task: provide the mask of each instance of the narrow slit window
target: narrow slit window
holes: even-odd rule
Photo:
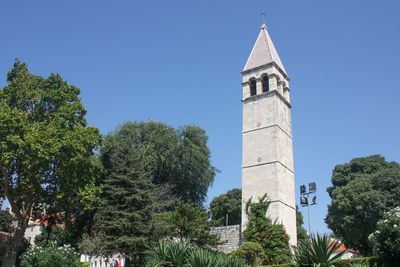
[[[254,80],[250,80],[250,95],[252,96],[257,94],[256,89],[256,80],[252,79]]]
[[[268,92],[269,90],[269,80],[267,75],[265,75],[262,79],[262,84],[263,92]]]

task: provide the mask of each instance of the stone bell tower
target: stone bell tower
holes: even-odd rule
[[[267,214],[271,219],[283,224],[290,237],[290,244],[294,247],[297,243],[294,174],[290,97],[289,80],[287,74],[267,30],[264,21],[260,32],[242,73],[243,79],[243,99],[242,158],[242,229],[246,228],[248,221],[245,209],[246,202],[251,198],[255,201],[266,193],[272,203]]]

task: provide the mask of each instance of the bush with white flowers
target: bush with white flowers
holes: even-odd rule
[[[385,213],[382,219],[379,220],[377,224],[377,230],[373,233],[370,234],[369,239],[374,242],[377,249],[377,253],[385,260],[390,263],[394,266],[400,266],[400,206]]]
[[[61,267],[65,266],[76,267],[82,266],[79,260],[79,254],[74,248],[69,245],[63,245],[62,247],[58,247],[55,241],[49,243],[46,247],[32,246],[27,249],[20,257],[21,261],[21,267]]]

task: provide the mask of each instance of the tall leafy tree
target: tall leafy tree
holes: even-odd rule
[[[133,135],[137,135],[134,144],[143,155],[142,161],[137,166],[147,172],[153,184],[170,188],[172,193],[175,197],[187,202],[191,202],[196,206],[201,206],[205,200],[209,186],[213,183],[216,170],[212,165],[210,159],[210,151],[207,145],[208,138],[203,129],[195,126],[185,126],[178,129],[175,129],[160,122],[152,121],[146,122],[126,122],[118,129],[125,129]]]
[[[303,220],[303,216],[297,205],[296,206],[296,220],[297,234],[297,238],[298,242],[304,240],[308,240],[309,238],[309,237],[306,230],[303,226],[304,222]]]
[[[153,197],[153,186],[150,179],[149,173],[143,169],[141,162],[145,161],[146,155],[140,149],[138,145],[141,137],[140,132],[131,128],[129,124],[125,124],[116,131],[105,137],[104,141],[104,145],[101,151],[102,162],[105,169],[105,175],[102,184],[103,191],[100,197],[98,211],[95,216],[94,229],[94,233],[100,238],[102,245],[97,252],[98,254],[109,255],[117,252],[124,253],[129,263],[139,267],[143,261],[145,253],[151,246],[151,240],[154,224],[153,212],[155,203]]]
[[[83,106],[79,97],[80,90],[74,86],[69,84],[57,74],[52,74],[47,78],[30,74],[26,64],[17,60],[7,76],[7,85],[0,92],[0,197],[8,199],[17,221],[11,248],[22,244],[24,233],[31,215],[42,211],[39,204],[43,204],[48,212],[64,211],[67,217],[71,214],[71,203],[81,189],[92,182],[97,167],[92,161],[93,150],[97,148],[101,140],[100,132],[94,127],[88,127],[85,118],[86,111]]]
[[[215,246],[219,244],[222,244],[218,236],[209,232],[210,227],[214,225],[210,220],[210,214],[201,207],[192,206],[194,205],[189,202],[178,201],[175,206],[174,211],[166,213],[164,218],[165,222],[169,225],[169,236],[176,236],[180,238],[186,238],[190,239],[193,243],[200,247],[204,247]]]
[[[0,231],[5,232],[9,232],[9,233],[13,231],[12,223],[14,219],[12,215],[7,211],[3,210],[1,210],[0,213]]]
[[[241,197],[242,191],[238,187],[234,189],[230,190],[226,193],[218,196],[213,199],[210,204],[211,218],[212,220],[217,222],[221,225],[226,225],[226,219],[228,216],[228,225],[235,225],[241,223],[241,213],[242,201]]]
[[[342,240],[347,247],[355,249],[359,251],[364,255],[371,255],[373,246],[368,236],[376,230],[377,221],[381,218],[385,212],[399,205],[400,205],[400,165],[395,162],[387,162],[381,155],[374,155],[372,156],[352,159],[349,163],[338,165],[334,168],[332,176],[332,186],[327,188],[328,193],[332,200],[330,205],[328,205],[328,213],[325,220],[328,226],[338,238]]]

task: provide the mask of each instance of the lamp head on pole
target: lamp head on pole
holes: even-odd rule
[[[316,200],[317,198],[315,195],[312,199],[312,205],[315,205],[316,204]]]
[[[303,195],[306,193],[306,186],[305,185],[301,185],[300,188],[300,194]]]
[[[309,192],[312,193],[313,193],[317,191],[316,188],[316,183],[315,182],[311,182],[310,184],[309,182]]]
[[[307,206],[308,204],[308,198],[303,196],[301,196],[300,199],[300,204],[303,206]]]

